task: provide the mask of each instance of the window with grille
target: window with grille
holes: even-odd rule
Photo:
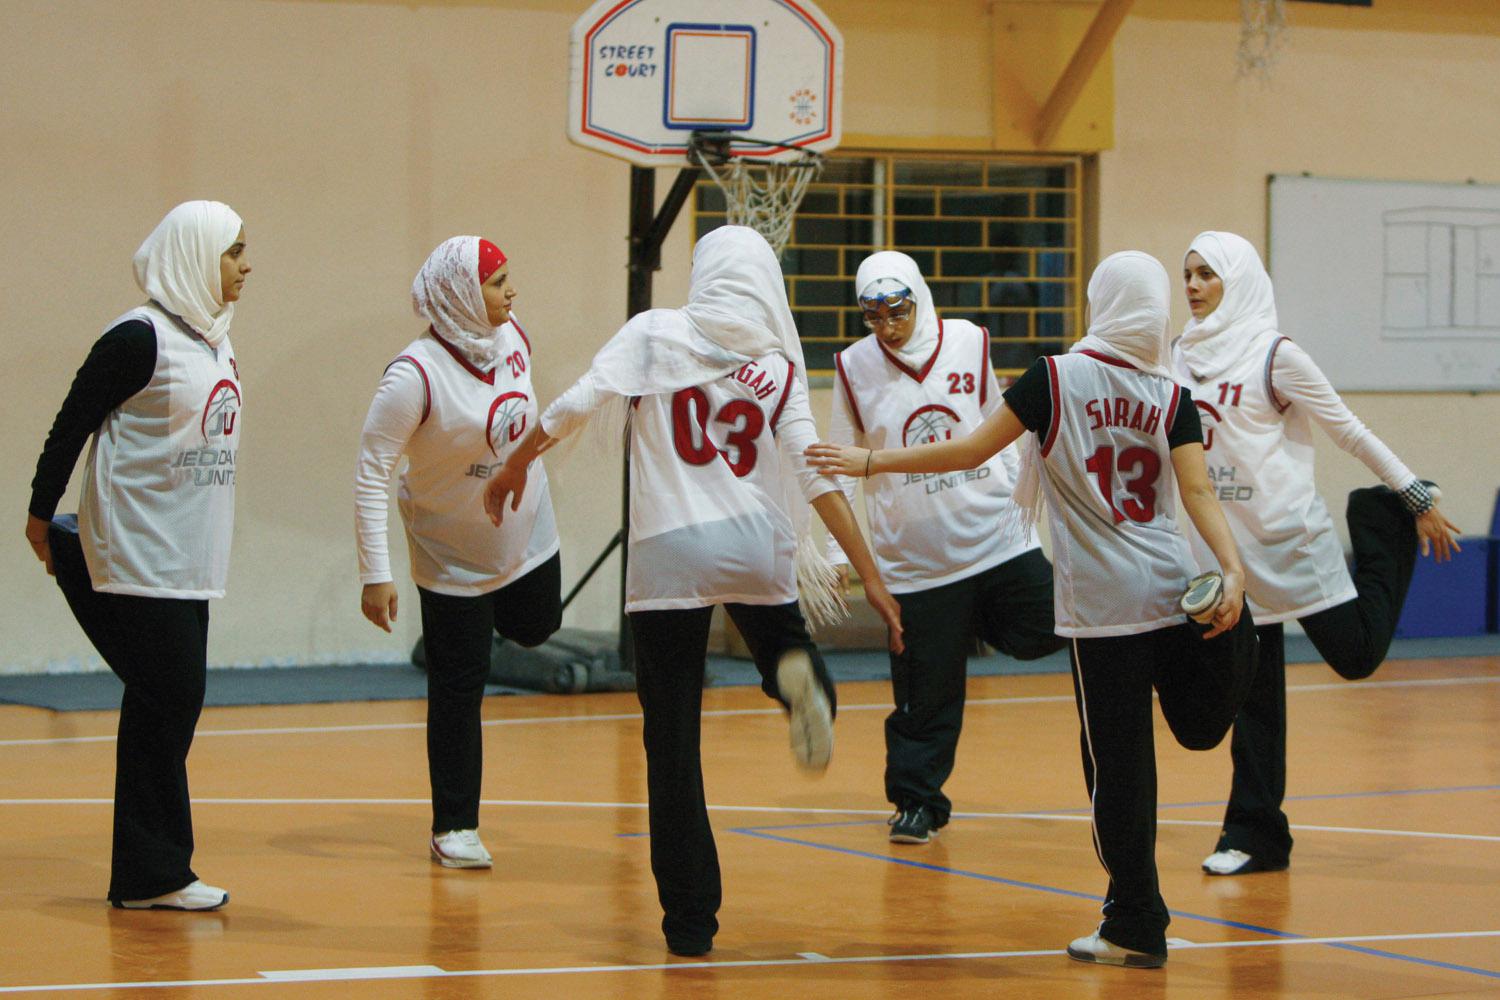
[[[810,372],[830,372],[833,353],[866,335],[852,282],[860,262],[876,250],[897,249],[914,257],[929,285],[938,314],[971,320],[990,330],[992,359],[999,375],[1017,375],[1039,357],[1064,351],[1081,333],[1082,163],[1080,158],[1019,159],[1014,157],[838,154],[830,156],[800,205],[782,263]],[[700,236],[725,222],[725,197],[711,180],[703,180],[694,190],[696,233]]]

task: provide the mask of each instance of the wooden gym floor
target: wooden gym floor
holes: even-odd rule
[[[726,885],[720,936],[707,959],[681,960],[664,951],[648,857],[638,710],[632,695],[496,698],[487,701],[484,835],[497,863],[492,872],[443,871],[426,859],[428,808],[421,701],[206,710],[191,759],[199,874],[231,891],[231,905],[213,914],[113,911],[106,904],[115,715],[0,708],[0,995],[285,1000],[308,998],[633,997],[937,997],[1304,998],[1493,997],[1500,993],[1500,658],[1390,662],[1373,680],[1349,685],[1321,666],[1289,667],[1290,811],[1297,843],[1291,871],[1228,879],[1204,877],[1197,865],[1212,847],[1229,775],[1227,746],[1203,755],[1180,750],[1158,726],[1161,816],[1158,856],[1174,946],[1165,971],[1135,971],[1071,963],[1060,949],[1094,927],[1105,878],[1091,847],[1070,685],[1066,675],[974,678],[957,769],[947,788],[961,813],[931,846],[902,848],[887,843],[881,780],[886,684],[845,684],[833,767],[816,780],[792,767],[781,714],[753,688],[716,688],[705,692],[704,766]]]

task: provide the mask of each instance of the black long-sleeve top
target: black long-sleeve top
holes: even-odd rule
[[[110,413],[148,385],[156,367],[156,333],[148,322],[130,319],[111,328],[100,337],[77,372],[70,389],[56,417],[37,462],[28,513],[43,520],[51,520],[66,488],[74,467],[87,439],[104,423]]]

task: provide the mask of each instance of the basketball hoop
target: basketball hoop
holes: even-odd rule
[[[1264,81],[1269,81],[1271,68],[1276,60],[1287,33],[1284,0],[1240,0],[1242,22],[1237,57],[1238,67],[1237,76],[1259,75]]]
[[[705,170],[725,195],[727,224],[748,226],[763,235],[779,259],[791,235],[793,216],[810,183],[822,171],[823,157],[815,151],[800,150],[797,158],[782,162],[749,163],[746,158],[731,155],[731,143],[745,143],[770,148],[793,149],[783,143],[755,140],[723,132],[694,132],[689,143],[689,158]]]

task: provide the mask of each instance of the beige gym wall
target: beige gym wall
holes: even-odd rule
[[[245,380],[246,418],[231,594],[215,604],[210,654],[214,664],[314,663],[403,657],[419,631],[415,593],[403,579],[400,629],[389,638],[358,615],[350,481],[359,426],[382,366],[416,331],[407,292],[413,271],[436,241],[460,231],[490,235],[512,256],[520,317],[534,337],[538,393],[546,401],[567,384],[624,316],[627,165],[569,145],[564,136],[569,27],[585,0],[366,3],[309,0],[2,0],[0,17],[0,149],[5,203],[0,278],[10,362],[0,395],[7,477],[0,503],[13,514],[0,585],[0,672],[98,664],[20,534],[35,456],[75,368],[106,323],[137,301],[128,258],[167,207],[190,197],[222,198],[246,219],[253,273],[232,334]],[[1269,86],[1233,78],[1237,4],[1224,0],[1139,0],[1113,46],[1115,147],[1100,156],[1099,249],[1145,248],[1173,268],[1189,238],[1203,227],[1233,228],[1264,245],[1265,174],[1300,170],[1343,176],[1500,181],[1500,131],[1490,113],[1493,67],[1500,63],[1500,20],[1482,0],[1446,3],[1440,16],[1419,0],[1379,0],[1373,12],[1291,5],[1294,34]],[[982,0],[822,0],[847,40],[845,132],[901,148],[990,149],[994,123],[991,8]],[[1466,528],[1486,523],[1495,485],[1494,448],[1477,454],[1471,441],[1500,418],[1500,396],[1351,396],[1353,407],[1414,466],[1444,482],[1447,505]],[[612,533],[618,520],[618,461],[581,453],[548,465],[564,541],[564,585],[571,584]],[[610,627],[617,598],[613,561],[570,609],[568,624]],[[655,301],[681,301],[689,244],[685,217],[669,242]],[[1320,440],[1320,485],[1330,498],[1369,478],[1361,467]],[[391,545],[402,580],[405,544]]]

